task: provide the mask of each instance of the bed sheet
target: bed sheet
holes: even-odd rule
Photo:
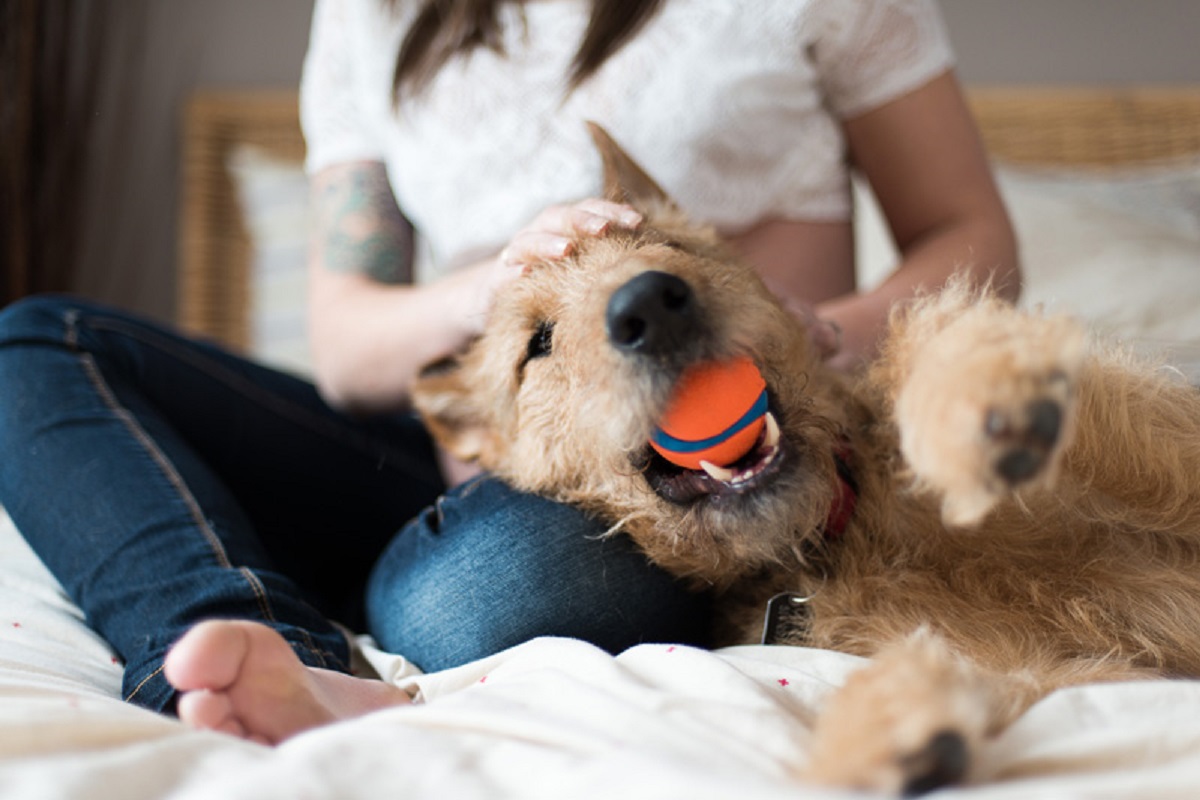
[[[710,652],[666,644],[643,644],[614,657],[580,641],[542,638],[460,668],[427,675],[413,674],[403,660],[360,640],[364,655],[378,671],[418,690],[420,702],[310,731],[274,749],[185,727],[173,720],[124,704],[118,698],[120,665],[32,554],[7,518],[0,515],[0,610],[0,797],[24,799],[253,798],[665,798],[794,797],[806,750],[808,722],[821,698],[862,661],[848,655],[805,648],[748,646]],[[1064,797],[1195,798],[1200,790],[1200,681],[1163,681],[1087,687],[1062,691],[1044,700],[984,751],[973,778],[988,783],[946,791],[941,797],[1000,798]],[[805,797],[845,797],[838,791],[808,787]]]

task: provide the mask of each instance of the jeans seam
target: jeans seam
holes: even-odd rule
[[[226,568],[234,567],[226,551],[205,517],[202,510],[181,476],[167,457],[141,426],[131,412],[120,404],[98,368],[92,355],[85,352],[80,355],[80,362],[90,382],[99,395],[102,401],[134,437],[160,469],[185,505],[195,525],[208,544],[219,565]]]
[[[156,669],[140,681],[137,686],[132,689],[128,695],[123,698],[125,702],[131,701],[141,690],[148,682],[163,672],[165,665],[161,663]]]
[[[229,569],[235,569],[252,590],[264,619],[270,622],[278,622],[271,608],[265,587],[249,568],[242,566],[234,567],[223,545],[207,520],[194,496],[187,487],[186,483],[169,459],[140,425],[132,414],[122,406],[108,385],[90,353],[82,353],[80,360],[89,381],[104,403],[134,437],[163,473],[187,508],[196,527],[208,545],[219,566]],[[309,648],[314,650],[316,645],[305,635]]]
[[[338,671],[349,674],[349,665],[334,652],[318,646],[312,639],[309,631],[301,628],[294,628],[304,639],[304,643],[296,643],[317,658],[320,662],[316,667]]]
[[[219,566],[237,571],[253,592],[265,621],[278,622],[272,610],[268,594],[260,579],[247,567],[233,565],[224,546],[206,518],[202,509],[183,478],[169,458],[143,428],[138,420],[120,401],[104,376],[93,355],[80,346],[78,329],[82,313],[72,308],[64,316],[65,328],[64,341],[69,348],[79,353],[79,362],[89,383],[104,404],[148,454],[183,502],[196,527],[208,545]],[[197,357],[183,349],[171,347],[171,342],[160,337],[141,335],[141,331],[120,325],[118,321],[93,319],[88,322],[93,329],[107,328],[132,337],[171,354],[258,401],[266,407],[314,431],[328,435],[333,426],[290,404],[278,402],[272,394],[260,390],[253,383],[210,361]],[[317,645],[307,630],[295,628],[303,642],[296,643],[313,655],[323,667],[331,664],[340,665],[342,661],[336,654]],[[124,699],[128,701],[137,696],[147,683],[163,672],[164,665],[160,664],[156,669],[140,681]]]
[[[270,606],[269,596],[260,579],[248,567],[239,567],[238,570],[256,595],[262,613],[266,619],[272,622],[278,622]],[[336,655],[317,646],[308,630],[298,627],[293,628],[304,641],[298,644],[314,655],[319,661],[321,667],[327,667],[330,661],[340,664],[341,660]]]
[[[248,568],[244,566],[237,567],[239,573],[251,588],[255,595],[264,618],[273,622],[277,621],[271,609],[265,588],[255,574]]]
[[[107,317],[87,317],[86,324],[94,330],[107,330],[123,334],[167,353],[201,371],[292,422],[317,434],[341,441],[347,432],[350,437],[349,445],[368,455],[377,455],[375,448],[364,444],[361,434],[338,426],[292,403],[282,401],[273,394],[262,390],[253,382],[201,355],[174,346],[170,340],[133,326],[123,324],[121,320]],[[412,479],[428,480],[425,469],[407,464],[411,459],[407,454],[375,440],[374,445],[385,450]],[[73,312],[73,317],[79,317],[79,312]]]

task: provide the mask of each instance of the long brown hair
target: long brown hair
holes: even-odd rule
[[[419,94],[450,59],[480,46],[504,52],[498,10],[502,2],[520,2],[520,0],[426,0],[401,43],[393,75],[393,98],[398,103],[402,97]],[[599,69],[602,64],[632,38],[655,13],[665,0],[592,0],[589,23],[571,64],[565,88],[572,91]],[[405,0],[382,0],[393,11]]]

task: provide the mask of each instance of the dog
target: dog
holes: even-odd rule
[[[712,229],[693,223],[601,128],[591,127],[604,164],[606,196],[639,207],[647,221],[638,230],[579,240],[573,256],[533,266],[497,298],[485,332],[463,355],[421,376],[413,400],[438,442],[517,487],[583,508],[632,538],[655,563],[718,599],[717,637],[724,644],[759,642],[766,608],[774,641],[843,651],[871,659],[831,696],[815,720],[806,780],[891,793],[914,793],[968,780],[974,752],[1039,698],[1058,688],[1088,682],[1200,675],[1200,391],[1092,336],[1069,318],[1022,311],[959,279],[894,311],[879,357],[855,377],[828,369],[807,330],[722,243]],[[691,365],[750,357],[766,382],[770,420],[756,446],[727,473],[677,468],[647,445],[680,377]]]

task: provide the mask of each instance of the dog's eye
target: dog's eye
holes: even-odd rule
[[[537,325],[528,343],[525,361],[550,355],[553,342],[553,322],[543,321]]]

